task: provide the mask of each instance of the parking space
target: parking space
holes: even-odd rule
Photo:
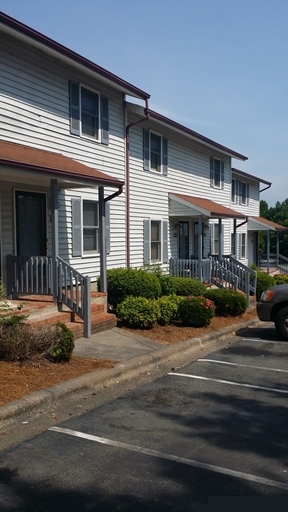
[[[82,510],[125,510],[174,511],[201,510],[200,505],[209,505],[213,497],[266,496],[288,496],[288,448],[286,443],[288,424],[288,343],[277,340],[274,330],[267,329],[266,334],[253,330],[253,336],[240,337],[236,343],[227,343],[226,348],[179,369],[175,369],[164,377],[132,391],[81,416],[70,420],[37,437],[1,454],[0,475],[6,474],[8,482],[0,483],[0,510],[21,510],[30,506],[29,510],[52,511],[57,499],[57,510],[72,512]],[[250,509],[259,508],[260,502],[256,500]]]

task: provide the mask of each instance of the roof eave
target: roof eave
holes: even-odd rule
[[[53,53],[73,63],[76,63],[93,72],[100,76],[104,81],[109,82],[125,93],[138,98],[144,99],[149,99],[150,95],[144,91],[136,87],[105,69],[82,56],[41,33],[35,30],[2,12],[0,12],[0,25],[2,24],[6,29],[6,31],[14,35],[20,34],[22,40],[26,40],[30,45],[33,40],[34,46],[49,49]]]

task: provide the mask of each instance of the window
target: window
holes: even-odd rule
[[[213,231],[212,244],[211,251],[213,255],[218,255],[219,253],[219,241],[220,243],[219,236],[219,224],[213,224],[212,226]]]
[[[231,186],[231,202],[235,204],[246,205],[250,204],[249,203],[249,184],[246,182],[242,182],[233,178],[232,177]]]
[[[71,134],[90,138],[105,144],[109,144],[109,122],[108,99],[105,97],[88,88],[83,86],[76,82],[70,81],[70,130]]]
[[[144,264],[157,263],[168,263],[168,222],[163,220],[156,220],[144,219]]]
[[[216,158],[211,157],[210,160],[210,183],[211,187],[216,188],[224,188],[224,162]]]
[[[151,171],[149,170],[155,171],[162,174],[166,176],[168,175],[168,141],[164,137],[149,130],[143,129],[143,142],[144,164],[144,170]]]
[[[98,208],[98,202],[92,201],[83,200],[83,254],[99,252],[98,247],[99,219]]]
[[[240,236],[240,257],[241,259],[245,259],[246,257],[246,233],[241,233]]]
[[[71,199],[71,204],[72,216],[71,220],[72,236],[72,257],[79,257],[90,254],[94,255],[100,253],[99,226],[99,203],[96,201],[81,199],[81,197],[76,197]],[[105,234],[106,254],[110,254],[110,205],[107,201],[105,205]]]
[[[248,194],[247,196],[248,190],[248,186],[246,182],[241,182],[240,185],[240,204],[243,205],[247,205],[248,201]]]

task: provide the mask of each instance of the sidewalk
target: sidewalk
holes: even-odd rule
[[[55,412],[64,402],[75,398],[79,399],[82,395],[95,394],[108,387],[115,386],[145,373],[158,373],[161,366],[164,374],[168,363],[170,370],[172,366],[185,365],[196,350],[203,348],[212,350],[217,349],[217,343],[229,336],[233,336],[238,330],[259,325],[264,326],[256,317],[254,320],[237,324],[231,325],[201,338],[193,338],[186,341],[167,346],[140,336],[116,328],[93,335],[90,339],[82,338],[76,340],[74,354],[85,357],[116,360],[120,362],[115,367],[90,373],[62,383],[51,388],[35,392],[20,399],[0,407],[0,431],[13,426],[18,422],[25,422],[31,418],[50,411]]]

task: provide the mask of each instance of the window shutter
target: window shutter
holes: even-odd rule
[[[241,233],[238,233],[237,240],[237,250],[236,248],[237,259],[241,259]]]
[[[144,129],[143,132],[143,154],[144,166],[144,170],[149,171],[150,169],[150,137],[149,130]]]
[[[101,96],[101,142],[104,144],[108,145],[109,143],[109,109],[108,98]]]
[[[70,103],[70,133],[76,135],[80,135],[80,112],[79,89],[79,84],[76,82],[70,81],[69,83],[70,97],[69,99]]]
[[[81,214],[81,198],[71,198],[72,216],[72,256],[74,257],[81,256],[82,252],[82,237]]]
[[[214,185],[214,158],[212,157],[210,157],[210,186],[213,187]]]
[[[162,156],[163,174],[164,176],[168,176],[168,140],[165,138],[163,138],[162,141],[162,151],[163,149]]]
[[[111,203],[107,202],[105,204],[105,228],[106,246],[106,253],[107,255],[110,254],[111,249],[110,248],[110,204]]]
[[[246,186],[247,200],[247,205],[249,205],[249,186],[248,182]]]
[[[143,222],[143,256],[144,264],[149,264],[150,262],[150,220],[146,219]]]
[[[224,189],[224,163],[225,162],[221,161],[221,188]]]
[[[163,241],[163,263],[168,263],[168,223],[167,221],[163,221],[162,223]]]

